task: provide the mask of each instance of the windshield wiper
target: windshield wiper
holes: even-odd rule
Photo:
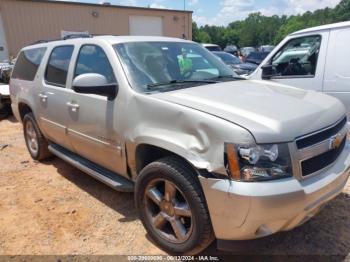
[[[174,84],[178,84],[193,83],[198,83],[211,84],[218,83],[218,81],[207,79],[209,80],[173,80],[165,82],[155,83],[149,84],[147,85],[147,89],[153,91],[151,90],[155,90],[154,87],[166,86]]]

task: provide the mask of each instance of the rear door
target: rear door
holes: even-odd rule
[[[70,96],[69,101],[71,107],[69,110],[70,123],[68,129],[69,137],[74,147],[75,152],[91,161],[119,174],[126,174],[126,164],[124,146],[122,139],[118,131],[120,129],[119,122],[122,112],[118,112],[118,97],[111,101],[107,97],[103,96],[88,94],[80,94],[73,91]],[[73,72],[72,81],[77,76],[88,73],[96,73],[105,76],[109,83],[116,83],[117,81],[108,57],[101,46],[93,44],[86,44],[81,46],[77,56]]]
[[[74,149],[69,141],[67,133],[67,127],[71,112],[67,104],[70,100],[72,91],[66,88],[67,77],[74,48],[74,45],[63,45],[61,46],[57,46],[53,48],[49,57],[42,81],[41,88],[39,94],[41,128],[48,139],[70,150]]]
[[[350,119],[350,50],[349,46],[350,40],[350,27],[344,28],[332,29],[330,36],[328,52],[325,72],[324,85],[324,92],[328,94],[336,97],[342,101],[345,106],[347,110],[348,120]]]

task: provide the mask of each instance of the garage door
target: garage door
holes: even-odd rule
[[[163,26],[162,17],[146,16],[130,16],[129,19],[129,34],[132,35],[142,35],[147,36],[145,35],[154,36],[162,36],[163,34]]]
[[[3,26],[2,18],[0,13],[0,62],[4,62],[2,61],[9,59],[7,45],[6,41],[5,32]]]

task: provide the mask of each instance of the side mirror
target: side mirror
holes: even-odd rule
[[[108,83],[108,81],[105,76],[101,75],[102,74],[91,73],[88,73],[77,76],[73,81],[73,90],[78,93],[87,94],[92,94],[104,96],[108,97],[109,100],[113,100],[117,95],[118,91],[118,84],[116,83]]]
[[[262,79],[267,80],[271,79],[271,77],[275,75],[274,72],[274,66],[271,64],[266,64],[261,67],[262,71]]]

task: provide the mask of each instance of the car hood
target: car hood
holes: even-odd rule
[[[233,81],[195,87],[168,92],[154,94],[153,97],[164,100],[201,111],[221,118],[236,124],[250,131],[257,143],[273,143],[293,141],[297,137],[322,129],[334,123],[340,119],[345,115],[345,109],[342,103],[333,97],[312,91],[307,91],[300,89],[264,81],[243,80],[241,81]]]

